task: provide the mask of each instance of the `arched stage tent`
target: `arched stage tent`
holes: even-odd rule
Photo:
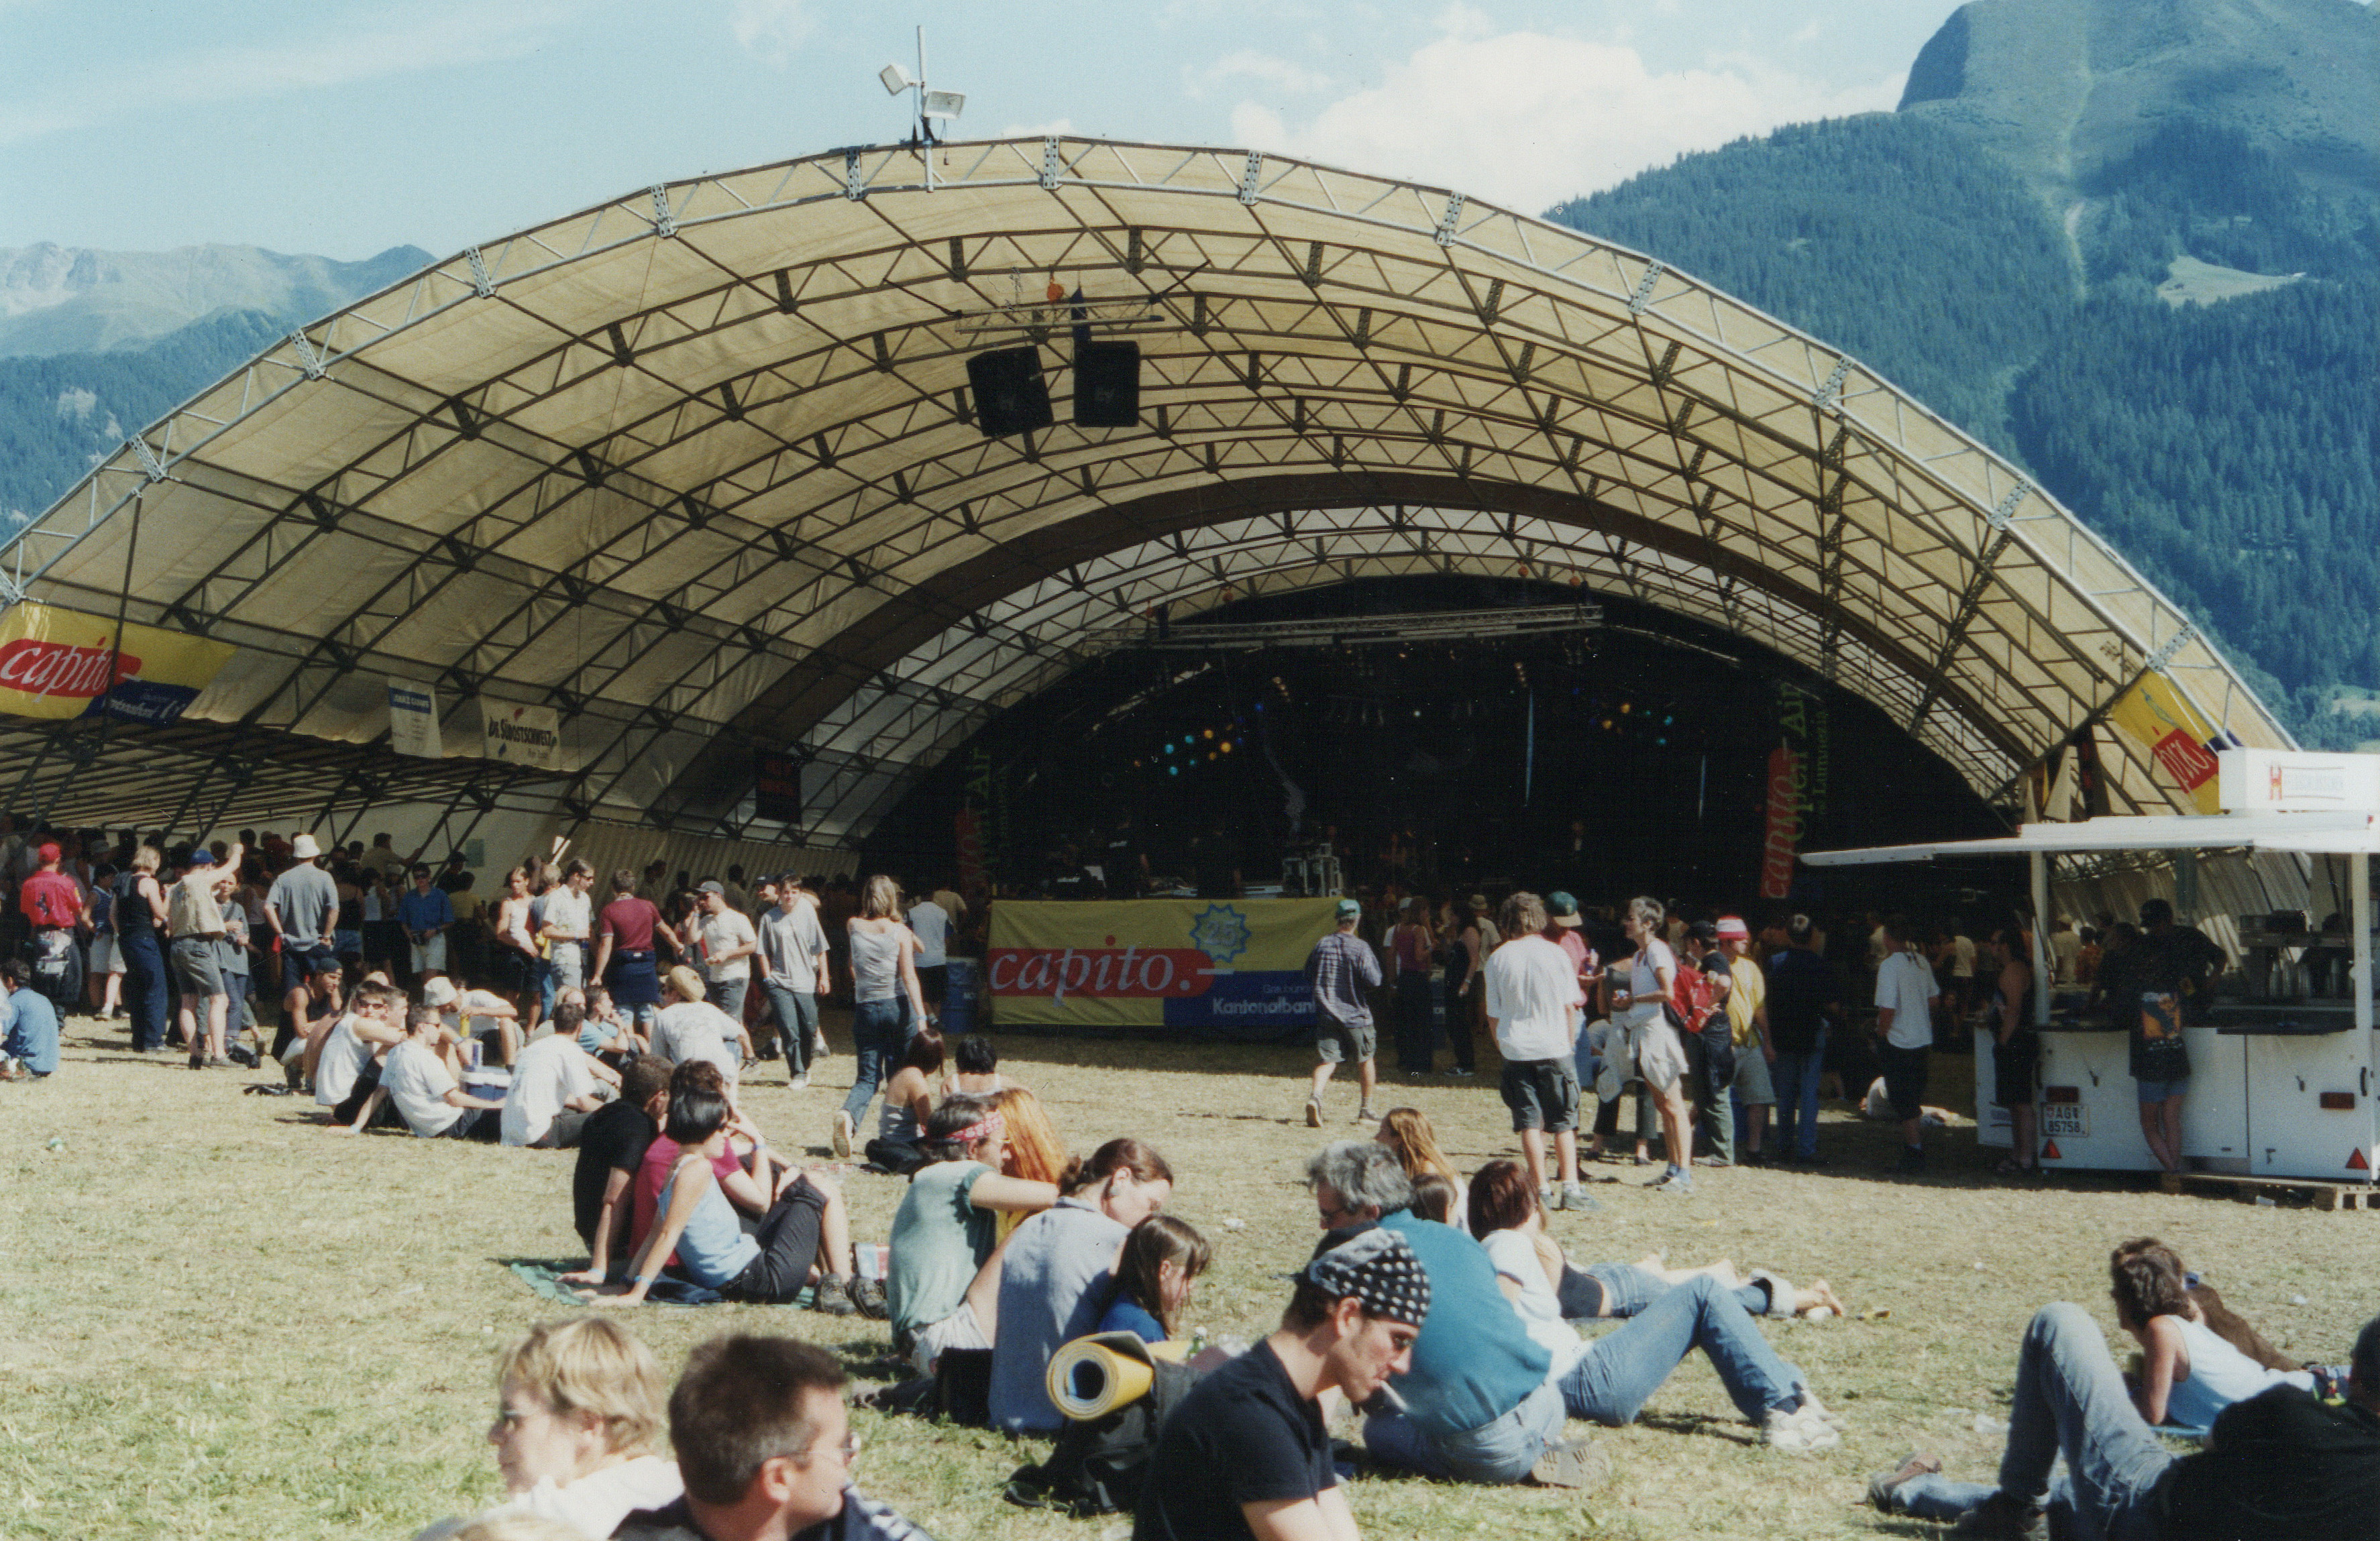
[[[850,851],[917,778],[996,712],[1139,629],[1156,603],[1186,619],[1229,598],[1387,574],[1517,572],[1650,601],[1770,648],[1875,702],[1985,795],[2002,795],[2148,673],[2163,674],[2231,742],[2285,747],[2291,742],[2204,637],[2121,558],[2012,467],[1849,358],[1645,256],[1449,192],[1247,152],[1034,139],[848,151],[651,188],[460,254],[300,331],[130,442],[0,552],[0,597],[205,637],[231,652],[177,722],[5,720],[15,806],[80,822],[210,828],[265,816],[333,827],[395,800],[453,809],[447,837],[492,813],[669,836]],[[388,680],[433,686],[452,747],[486,719],[552,710],[561,736],[549,763],[396,755],[389,745]],[[1073,327],[1141,346],[1139,425],[1084,430],[1064,420]],[[1039,346],[1061,420],[1038,431],[990,438],[976,423],[968,357]],[[2103,769],[2114,812],[2183,810],[2191,800],[2146,747],[2111,734]],[[796,825],[755,818],[753,750],[791,750],[808,763]]]

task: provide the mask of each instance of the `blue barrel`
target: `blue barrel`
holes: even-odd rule
[[[970,1032],[975,1029],[980,964],[976,958],[948,957],[944,997],[940,1014],[941,1030],[945,1037]]]

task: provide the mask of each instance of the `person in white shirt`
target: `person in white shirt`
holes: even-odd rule
[[[1925,959],[1908,947],[1914,932],[1906,916],[1894,916],[1883,922],[1888,951],[1877,972],[1874,1001],[1884,1078],[1895,1115],[1900,1122],[1904,1145],[1896,1169],[1904,1172],[1924,1171],[1924,1103],[1931,1044],[1933,1002],[1940,993]]]
[[[667,1385],[651,1351],[619,1324],[598,1316],[581,1316],[568,1321],[540,1323],[504,1353],[498,1366],[499,1412],[488,1433],[508,1497],[479,1518],[492,1523],[530,1516],[560,1523],[576,1535],[608,1537],[630,1513],[674,1504],[685,1492],[676,1463],[662,1453]],[[459,1518],[438,1523],[417,1534],[413,1541],[445,1541],[471,1523]]]
[[[2070,917],[2058,916],[2049,938],[2048,943],[2054,965],[2056,986],[2070,988],[2080,983],[2078,968],[2082,944],[2073,927]]]
[[[403,995],[392,987],[370,984],[359,988],[346,1013],[310,1043],[306,1054],[317,1104],[330,1110],[334,1124],[347,1124],[379,1082],[378,1058],[403,1039]]]
[[[933,898],[926,898],[912,906],[907,913],[906,921],[917,939],[916,965],[930,1021],[937,1017],[946,991],[949,940],[953,929],[953,916]]]
[[[617,1077],[580,1048],[575,1036],[554,1032],[528,1046],[514,1067],[501,1118],[501,1141],[504,1146],[540,1148],[574,1148],[587,1119],[604,1100],[605,1076]]]
[[[379,1084],[346,1133],[358,1133],[367,1126],[383,1100],[391,1101],[415,1137],[460,1139],[493,1143],[499,1137],[502,1103],[480,1098],[462,1090],[452,1045],[441,1046],[443,1025],[438,1009],[425,1004],[411,1008],[406,1038],[388,1051]]]
[[[729,1016],[741,1023],[752,971],[751,960],[758,950],[758,938],[751,921],[729,904],[723,885],[716,880],[707,880],[699,885],[699,910],[696,926],[704,962],[709,1000]]]
[[[731,1018],[708,1001],[702,977],[689,965],[680,965],[670,969],[663,978],[664,1006],[655,1018],[651,1037],[652,1052],[678,1066],[693,1061],[705,1061],[718,1066],[733,1095],[742,1057],[752,1050],[749,1037],[740,1022]]]
[[[431,975],[422,985],[423,1002],[440,1012],[443,1023],[463,1045],[481,1043],[483,1037],[493,1038],[501,1063],[508,1068],[517,1063],[522,1041],[517,1008],[496,992],[475,989],[464,989],[443,975]],[[471,1050],[464,1051],[468,1062]]]
[[[1561,1185],[1556,1202],[1564,1208],[1597,1208],[1578,1180],[1576,1134],[1580,1092],[1573,1055],[1578,1011],[1585,1001],[1575,965],[1564,950],[1541,935],[1548,924],[1543,900],[1534,893],[1517,891],[1503,902],[1498,923],[1506,940],[1488,956],[1484,976],[1485,1011],[1504,1064],[1500,1090],[1521,1141],[1530,1180],[1540,1193],[1552,1193],[1546,1177],[1544,1135],[1553,1135]]]
[[[583,988],[587,948],[591,942],[593,910],[589,892],[595,874],[586,862],[573,859],[565,868],[562,883],[545,893],[535,906],[536,922],[545,954],[540,992],[542,1009],[550,1013],[554,991],[563,988]]]

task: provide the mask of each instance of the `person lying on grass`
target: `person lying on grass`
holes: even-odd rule
[[[629,1513],[667,1505],[684,1491],[675,1463],[662,1455],[665,1383],[650,1349],[617,1323],[597,1316],[537,1325],[503,1353],[498,1365],[499,1411],[486,1436],[494,1450],[508,1499],[478,1516],[482,1523],[531,1515],[565,1524],[573,1536],[609,1536]],[[413,1541],[456,1541],[470,1521],[443,1521],[418,1533]]]
[[[2006,1446],[1995,1486],[1944,1478],[1938,1456],[1913,1454],[1898,1471],[1871,1478],[1870,1499],[1880,1511],[1937,1522],[1956,1521],[1950,1535],[1996,1541],[2046,1541],[2055,1513],[2062,1534],[2119,1537],[2125,1541],[2367,1541],[2380,1536],[2380,1317],[2364,1325],[2354,1344],[2344,1403],[2325,1403],[2298,1385],[2279,1384],[2223,1409],[2200,1452],[2180,1456],[2164,1443],[2135,1403],[2096,1324],[2081,1306],[2060,1301],[2035,1314],[2021,1343]]]
[[[1791,1453],[1811,1453],[1840,1444],[1834,1420],[1810,1391],[1806,1377],[1771,1348],[1742,1304],[1709,1275],[1696,1275],[1663,1292],[1620,1329],[1587,1343],[1562,1317],[1556,1293],[1531,1234],[1543,1222],[1536,1186],[1518,1164],[1500,1159],[1477,1171],[1469,1189],[1472,1227],[1495,1267],[1499,1287],[1531,1337],[1549,1352],[1548,1382],[1558,1389],[1567,1414],[1618,1427],[1633,1421],[1646,1401],[1694,1348],[1702,1349],[1746,1420],[1761,1427],[1767,1444]]]
[[[730,1163],[747,1179],[729,1144],[729,1106],[722,1082],[710,1062],[692,1062],[674,1071],[663,1131],[670,1159],[656,1222],[638,1250],[625,1293],[592,1296],[609,1304],[640,1305],[667,1265],[678,1279],[737,1301],[784,1304],[816,1279],[819,1308],[847,1316],[855,1308],[847,1230],[830,1237],[825,1225],[830,1195],[818,1182],[794,1169],[759,1166],[775,1179],[755,1232],[745,1233],[719,1174]]]
[[[2136,1409],[2150,1426],[2169,1423],[2188,1427],[2208,1427],[2226,1407],[2281,1383],[2316,1390],[2315,1376],[2306,1369],[2286,1372],[2264,1367],[2216,1332],[2189,1294],[2180,1260],[2172,1250],[2155,1238],[2137,1238],[2121,1244],[2110,1254],[2111,1293],[2119,1325],[2141,1345],[2137,1372],[2127,1376]]]
[[[1160,1429],[1135,1512],[1133,1541],[1356,1541],[1359,1532],[1337,1471],[1320,1399],[1335,1391],[1362,1405],[1411,1366],[1415,1343],[1432,1311],[1429,1276],[1402,1235],[1376,1228],[1347,1238],[1333,1232],[1301,1272],[1279,1329],[1251,1350],[1208,1373],[1185,1396]]]
[[[668,1405],[671,1441],[685,1486],[685,1497],[663,1508],[631,1513],[612,1535],[615,1541],[930,1541],[927,1535],[887,1506],[862,1496],[851,1483],[860,1447],[843,1400],[846,1375],[828,1353],[809,1344],[755,1335],[720,1338],[693,1349]]]

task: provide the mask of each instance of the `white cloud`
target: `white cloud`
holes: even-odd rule
[[[1185,94],[1195,100],[1234,80],[1251,80],[1281,93],[1308,94],[1329,89],[1332,82],[1330,77],[1279,57],[1251,50],[1239,50],[1202,68],[1185,65],[1182,72]]]
[[[817,25],[807,0],[734,0],[729,19],[731,30],[738,46],[772,67],[784,68]]]
[[[1380,84],[1341,97],[1305,121],[1292,122],[1269,105],[1244,101],[1232,115],[1232,136],[1254,148],[1278,150],[1320,162],[1450,187],[1531,214],[1570,197],[1606,188],[1686,152],[1710,148],[1789,123],[1892,107],[1900,93],[1901,76],[1845,89],[1794,76],[1753,60],[1730,59],[1707,67],[1656,74],[1633,48],[1525,31],[1488,35],[1478,12],[1457,6],[1440,21],[1447,33],[1387,68]]]
[[[1002,128],[997,138],[1005,140],[1037,137],[1066,137],[1075,134],[1075,127],[1070,117],[1061,117],[1041,123],[1030,124],[1012,123]]]
[[[10,144],[107,121],[128,111],[222,103],[347,85],[396,75],[520,56],[535,47],[563,13],[552,5],[526,4],[430,12],[310,40],[220,48],[161,58],[139,57],[103,74],[69,81],[46,93],[0,107],[0,144]]]

